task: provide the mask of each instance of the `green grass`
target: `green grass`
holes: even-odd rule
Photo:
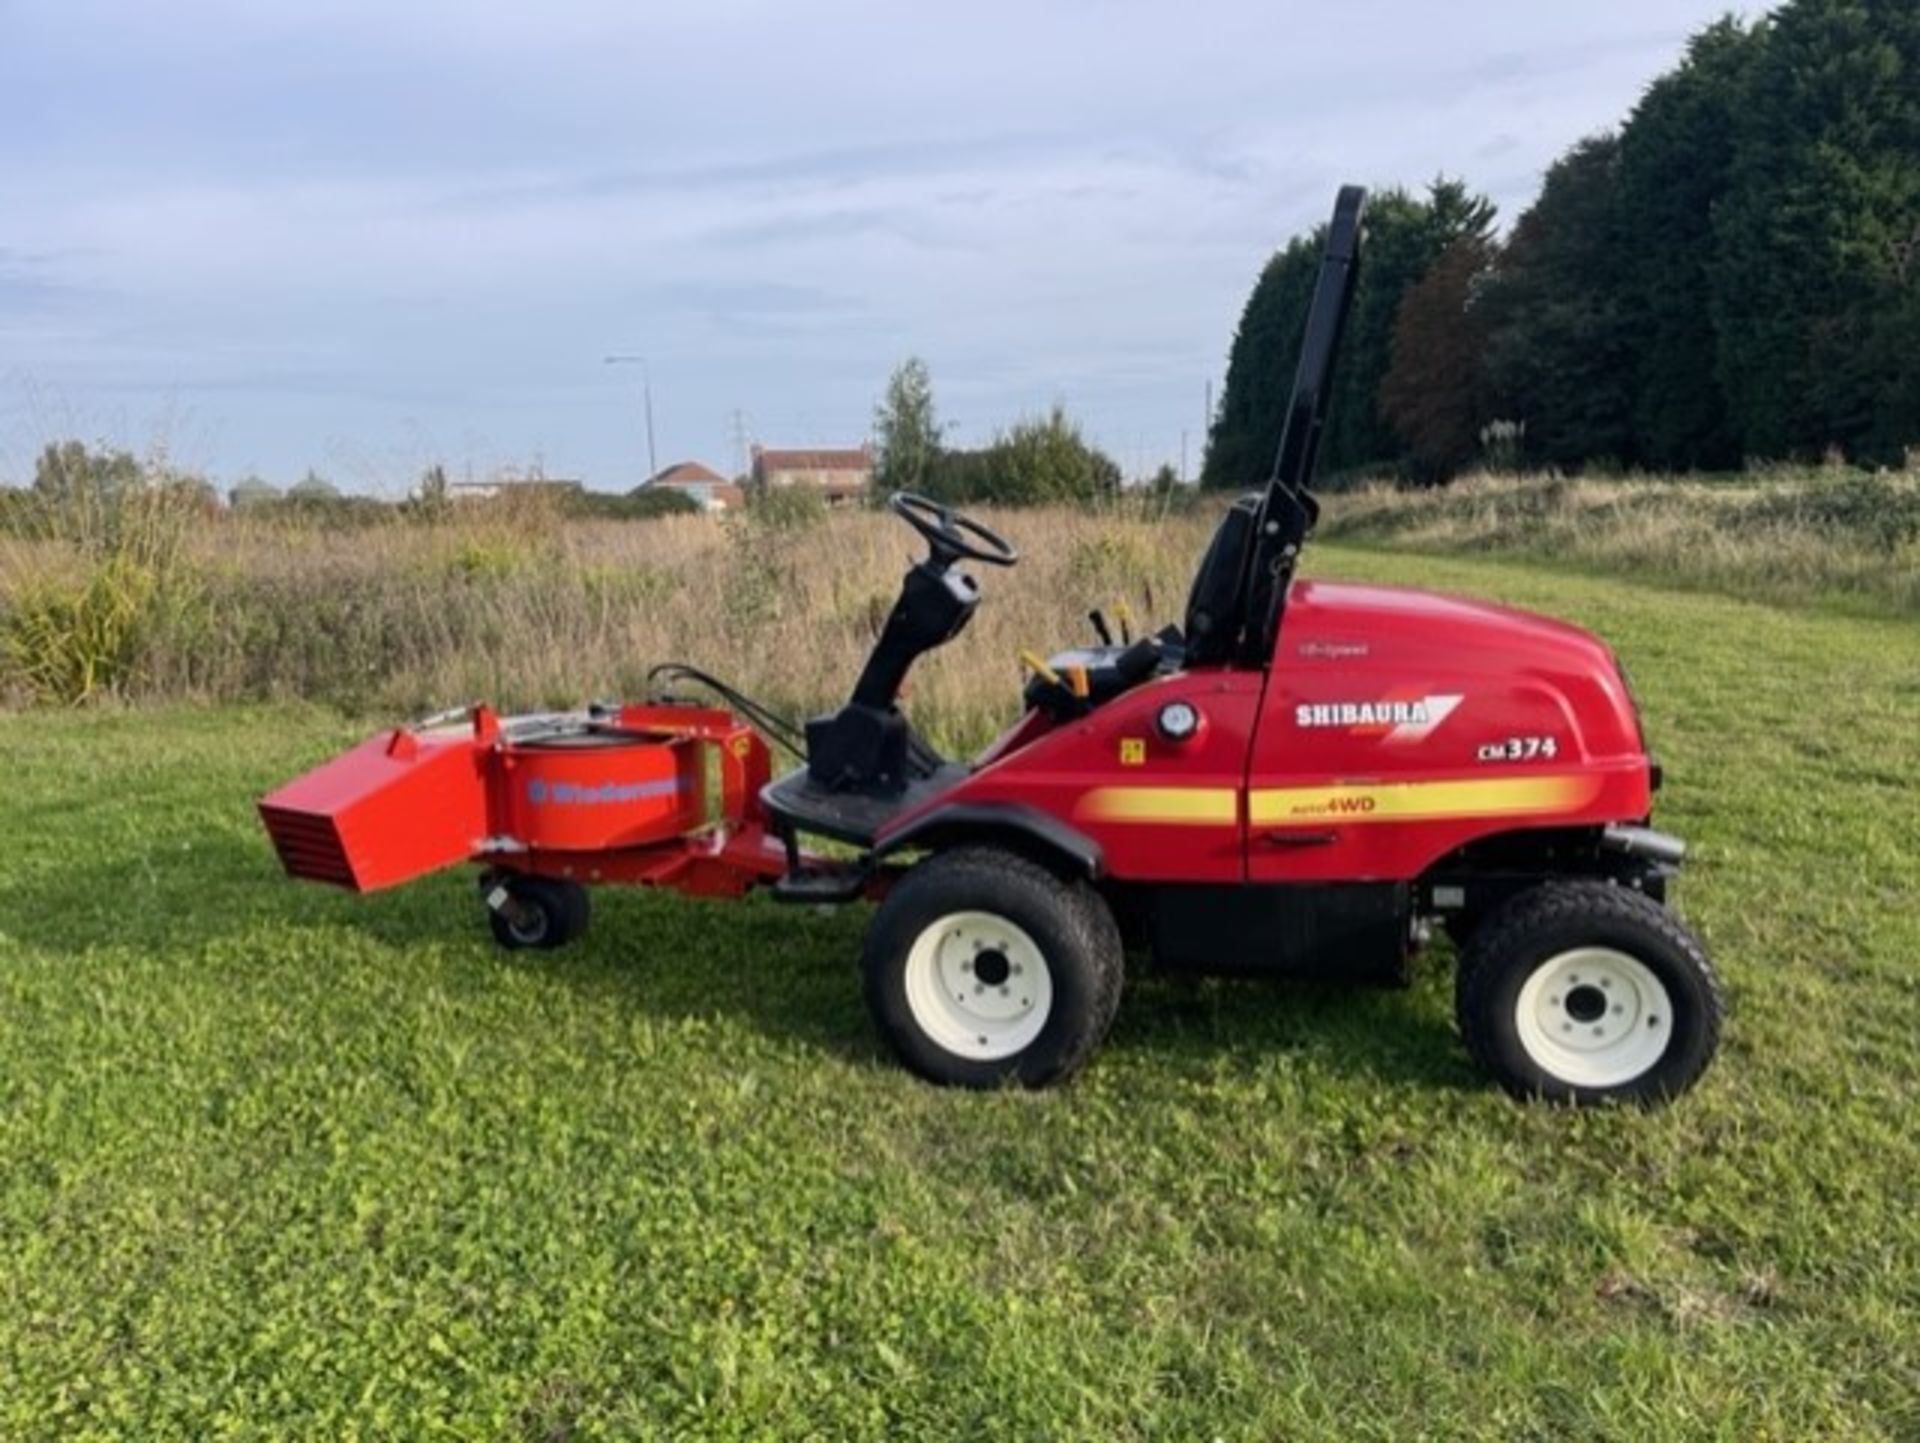
[[[250,797],[363,729],[315,708],[23,715],[0,723],[0,1436],[93,1438],[670,1437],[1245,1439],[1914,1439],[1920,1416],[1920,634],[1910,625],[1788,611],[1511,566],[1323,549],[1317,569],[1471,590],[1574,617],[1613,639],[1631,668],[1669,777],[1660,819],[1697,845],[1677,900],[1719,959],[1732,1001],[1723,1056],[1697,1091],[1664,1112],[1570,1113],[1510,1103],[1472,1073],[1451,1029],[1448,970],[1437,955],[1400,994],[1137,977],[1109,1045],[1075,1086],[1049,1095],[964,1095],[925,1088],[885,1061],[862,1013],[854,967],[863,918],[604,891],[593,935],[576,950],[535,961],[493,950],[463,874],[363,900],[282,880],[250,813]]]

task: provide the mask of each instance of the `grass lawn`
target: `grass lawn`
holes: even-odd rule
[[[0,717],[0,1436],[140,1439],[448,1437],[1915,1439],[1920,1423],[1920,630],[1500,565],[1319,548],[1314,569],[1468,590],[1573,617],[1611,638],[1632,670],[1668,780],[1659,820],[1696,844],[1676,899],[1715,953],[1731,995],[1725,1050],[1699,1089],[1665,1112],[1570,1113],[1513,1104],[1474,1075],[1452,1031],[1449,970],[1437,953],[1398,994],[1136,977],[1110,1043],[1079,1083],[1047,1095],[941,1093],[889,1065],[867,1025],[854,972],[863,917],[605,891],[587,942],[539,960],[494,950],[466,874],[363,899],[283,880],[251,815],[251,796],[372,728],[309,708]]]

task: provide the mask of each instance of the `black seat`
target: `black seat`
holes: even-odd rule
[[[1186,665],[1203,665],[1229,661],[1244,612],[1249,555],[1254,539],[1261,499],[1257,493],[1240,497],[1224,515],[1200,563],[1189,594],[1184,632]]]

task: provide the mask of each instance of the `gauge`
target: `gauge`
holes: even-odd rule
[[[1164,738],[1171,741],[1183,741],[1192,737],[1199,729],[1201,717],[1198,711],[1189,701],[1177,700],[1165,703],[1156,716],[1156,728]]]

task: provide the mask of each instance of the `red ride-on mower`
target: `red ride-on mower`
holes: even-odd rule
[[[1337,201],[1273,479],[1229,508],[1198,567],[1182,626],[1116,642],[1097,612],[1098,644],[1029,660],[1023,715],[973,762],[946,760],[918,737],[897,704],[909,667],[969,623],[980,593],[964,562],[1011,568],[1016,549],[982,524],[916,496],[891,505],[926,541],[846,705],[797,729],[713,678],[679,665],[655,673],[664,687],[697,683],[729,704],[725,709],[674,698],[502,721],[486,707],[377,737],[262,799],[259,809],[288,872],[367,891],[458,862],[477,862],[494,935],[507,948],[559,947],[587,927],[587,884],[629,882],[729,897],[766,884],[776,898],[817,904],[877,899],[864,955],[865,994],[875,1022],[907,1066],[938,1083],[1050,1085],[1082,1066],[1108,1031],[1122,994],[1122,919],[1166,967],[1398,983],[1435,920],[1459,944],[1458,1023],[1473,1057],[1511,1092],[1572,1102],[1663,1099],[1691,1085],[1715,1051],[1722,1006],[1702,945],[1663,905],[1684,846],[1647,825],[1659,772],[1646,753],[1633,697],[1610,650],[1583,630],[1510,609],[1415,590],[1294,580],[1297,558],[1317,516],[1309,485],[1331,367],[1355,281],[1363,193],[1348,187]],[[804,756],[804,766],[772,778],[769,738]],[[803,849],[809,836],[843,844],[831,859]]]

